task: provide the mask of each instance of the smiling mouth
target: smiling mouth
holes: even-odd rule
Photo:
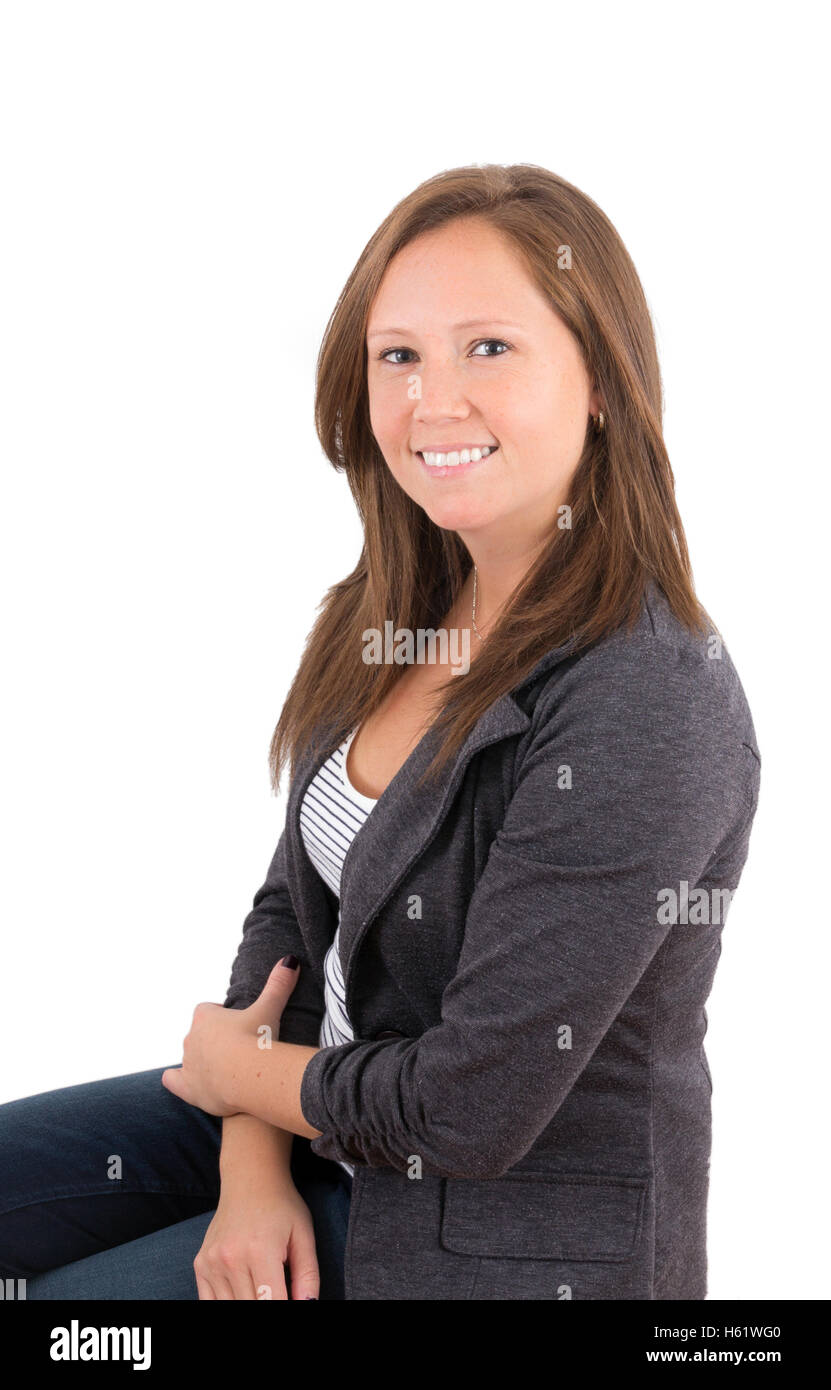
[[[442,452],[434,451],[416,451],[418,456],[426,467],[443,470],[464,467],[472,463],[476,463],[489,457],[498,450],[499,444]]]

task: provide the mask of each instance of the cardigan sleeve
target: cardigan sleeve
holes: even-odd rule
[[[320,1026],[325,1008],[323,993],[307,963],[306,950],[287,886],[284,828],[271,860],[265,881],[254,895],[252,907],[243,923],[242,938],[232,967],[229,987],[223,1007],[246,1008],[260,995],[272,968],[282,956],[292,952],[302,964],[299,977],[282,1015],[278,1040],[309,1046],[317,1046]]]
[[[589,655],[541,695],[518,763],[513,796],[468,904],[458,969],[443,991],[440,1022],[418,1037],[352,1042],[318,1051],[304,1069],[300,1099],[302,1113],[321,1134],[311,1142],[319,1156],[407,1171],[416,1155],[424,1173],[454,1177],[499,1177],[521,1159],[551,1121],[671,930],[706,930],[668,922],[661,890],[692,890],[724,845],[738,836],[737,878],[746,855],[759,763],[744,740],[746,704],[735,671],[719,672],[655,640],[620,649],[612,662]]]

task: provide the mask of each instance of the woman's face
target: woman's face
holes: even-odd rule
[[[585,369],[577,342],[535,284],[510,244],[482,219],[467,218],[418,236],[391,260],[372,307],[367,332],[369,401],[372,430],[387,464],[400,486],[441,528],[523,549],[541,539],[556,517],[583,449],[589,415],[596,415],[601,402]],[[498,446],[489,456],[453,466],[432,467],[419,454],[484,445]]]

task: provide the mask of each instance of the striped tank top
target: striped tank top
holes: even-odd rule
[[[309,785],[300,808],[300,825],[303,842],[312,863],[331,890],[340,898],[341,870],[351,843],[376,804],[376,799],[364,796],[351,785],[346,769],[348,751],[357,731],[356,727],[345,741],[322,765]],[[319,1047],[335,1046],[354,1040],[354,1033],[346,1011],[345,990],[339,949],[340,911],[336,931],[324,961],[324,988],[325,1010],[319,1034]],[[343,1168],[352,1176],[355,1168],[339,1159]]]

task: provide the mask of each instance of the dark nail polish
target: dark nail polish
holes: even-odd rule
[[[299,959],[292,954],[288,954],[280,963],[285,967],[294,970],[299,966]]]

